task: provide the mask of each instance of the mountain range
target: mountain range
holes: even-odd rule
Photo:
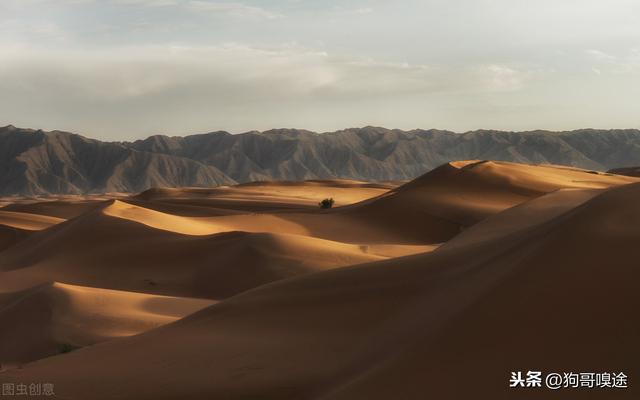
[[[560,132],[541,131],[513,132],[483,130],[461,133],[439,130],[416,130],[406,131],[373,127],[355,128],[326,133],[315,133],[307,130],[283,129],[236,134],[220,131],[183,137],[155,136],[132,142],[104,142],[68,132],[25,129],[9,126],[0,128],[0,196],[97,193],[114,192],[139,192],[152,187],[207,187],[255,181],[330,179],[336,178],[362,180],[385,181],[412,179],[442,164],[456,160],[485,159],[523,163],[564,165],[599,171],[640,165],[640,129],[600,130],[589,129]]]

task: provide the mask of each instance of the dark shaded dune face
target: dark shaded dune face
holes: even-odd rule
[[[635,177],[640,177],[640,167],[629,167],[625,168],[621,168],[609,170],[608,173],[621,175]]]
[[[101,202],[99,201],[46,201],[42,202],[20,203],[9,204],[1,210],[34,214],[66,219],[74,218],[99,207]]]
[[[603,192],[603,189],[561,189],[528,201],[491,216],[470,227],[442,245],[439,249],[455,249],[468,246],[474,246],[484,242],[506,239],[513,235],[523,235],[541,225],[570,211]]]
[[[428,340],[416,340],[413,345],[378,367],[372,369],[326,399],[381,398],[402,392],[409,399],[417,399],[425,393],[441,398],[467,398],[478,393],[495,398],[536,398],[506,387],[510,371],[621,371],[633,375],[637,370],[637,358],[640,353],[640,325],[634,312],[640,305],[640,292],[636,289],[639,278],[637,239],[640,235],[640,208],[636,204],[640,196],[640,184],[611,190],[522,236],[486,245],[473,251],[480,255],[490,245],[503,247],[503,254],[478,268],[478,278],[500,273],[484,288],[482,294],[434,332]],[[578,398],[638,398],[638,388],[611,393],[586,391]],[[549,398],[576,398],[574,393],[548,394]],[[466,385],[458,385],[460,376],[464,376]]]
[[[389,190],[397,187],[400,182],[383,182],[379,183],[342,179],[336,179],[334,180],[317,180],[295,181],[258,181],[238,184],[236,187],[272,186],[282,186],[286,187],[299,186],[307,187],[309,186],[324,187],[357,188],[370,188],[385,189]]]
[[[29,235],[29,231],[24,230],[16,228],[0,225],[0,252],[1,252],[16,244],[27,237]]]
[[[209,195],[213,191],[210,189],[183,189],[161,188],[151,188],[136,195],[131,197],[135,199],[144,200],[158,200],[175,198],[185,194],[189,194],[195,196],[205,196]]]
[[[46,291],[47,284],[19,292],[8,294],[0,294],[0,365],[12,366],[37,359],[57,354],[57,343],[52,338],[50,327],[53,311],[51,305],[48,301]]]

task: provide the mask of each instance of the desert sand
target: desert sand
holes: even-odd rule
[[[618,391],[518,392],[508,387],[509,372],[524,370],[638,373],[640,325],[636,316],[640,303],[638,260],[640,256],[640,178],[548,165],[528,165],[490,161],[450,162],[412,181],[378,184],[353,181],[263,182],[210,189],[154,189],[139,194],[74,198],[6,199],[0,219],[0,382],[52,382],[59,399],[294,399],[324,400],[385,399],[640,398],[637,386]],[[329,196],[337,200],[334,209],[321,210],[316,203]]]

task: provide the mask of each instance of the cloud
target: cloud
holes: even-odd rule
[[[598,70],[597,74],[602,74],[605,70],[612,73],[619,74],[633,73],[640,71],[640,49],[631,48],[624,55],[612,55],[599,50],[590,49],[585,52],[590,58],[598,64],[598,67],[592,67]]]
[[[48,5],[59,6],[76,5],[91,4],[96,2],[98,0],[3,0],[0,4],[0,9],[4,8],[13,10],[20,9],[24,9],[31,8],[35,6],[43,6]],[[112,1],[118,1],[116,0],[109,0]]]
[[[594,59],[601,62],[614,62],[618,59],[616,57],[599,50],[593,49],[588,49],[590,50],[586,50],[586,53]]]
[[[158,7],[175,6],[180,4],[180,0],[110,0],[112,3],[122,5],[134,5],[152,7]]]
[[[485,82],[486,88],[492,91],[512,91],[520,89],[524,86],[527,81],[531,78],[532,72],[527,70],[524,71],[518,70],[504,65],[492,64],[478,68],[478,73],[482,80]]]
[[[218,1],[198,0],[110,0],[113,4],[133,6],[156,7],[172,7],[198,13],[206,13],[216,15],[231,16],[247,18],[274,19],[283,16],[260,7],[248,5],[242,3]]]
[[[375,10],[371,7],[349,8],[339,7],[341,6],[335,6],[334,8],[334,12],[338,14],[347,15],[363,15],[372,14]]]
[[[75,130],[78,125],[68,126],[69,121],[92,129],[101,128],[108,131],[143,125],[149,129],[167,127],[183,131],[194,127],[213,128],[240,126],[255,128],[285,125],[281,121],[301,120],[305,110],[331,111],[332,117],[318,126],[319,119],[310,127],[343,125],[357,117],[365,124],[378,122],[371,110],[381,108],[386,111],[390,104],[402,105],[403,113],[413,112],[425,96],[471,96],[478,94],[520,90],[526,83],[527,73],[511,67],[496,65],[452,69],[434,65],[386,62],[373,59],[337,55],[292,44],[263,48],[235,43],[213,46],[166,45],[132,46],[92,49],[44,49],[14,43],[0,46],[0,59],[6,60],[0,66],[0,120],[19,125],[24,117],[28,126],[37,126],[39,120],[46,121],[53,128]]]
[[[19,19],[5,19],[0,21],[0,35],[6,40],[14,39],[12,41],[20,40],[26,38],[33,41],[39,41],[43,39],[54,40],[62,40],[66,38],[68,34],[61,26],[54,22],[45,20],[27,21]]]
[[[197,0],[186,2],[185,6],[190,10],[198,12],[204,12],[216,14],[230,15],[240,17],[245,17],[271,19],[279,18],[283,16],[259,7],[246,5],[239,3],[217,2]]]
[[[354,10],[354,13],[357,14],[370,14],[374,12],[373,8],[367,7],[363,8],[359,8]]]
[[[132,6],[155,8],[173,7],[173,8],[196,12],[216,14],[229,16],[271,19],[282,17],[279,13],[273,12],[261,7],[249,5],[242,3],[236,2],[205,0],[105,0],[101,3],[107,3],[119,6]],[[101,1],[97,0],[2,0],[8,2],[0,5],[13,8],[24,9],[35,6],[42,5],[52,5],[57,6],[87,4],[99,5]]]
[[[331,55],[325,52],[291,45],[269,48],[260,48],[233,43],[217,46],[135,46],[96,50],[68,50],[64,52],[19,46],[4,46],[0,54],[6,61],[0,69],[0,86],[15,86],[16,82],[24,89],[45,96],[60,93],[94,101],[114,101],[139,97],[163,95],[178,91],[189,98],[189,89],[201,93],[210,90],[212,94],[224,87],[229,98],[239,101],[257,98],[311,96],[319,94],[356,96],[361,94],[392,96],[408,93],[454,91],[493,91],[516,90],[524,84],[528,75],[512,68],[497,65],[451,70],[434,66],[381,62],[375,60]]]

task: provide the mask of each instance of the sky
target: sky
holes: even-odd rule
[[[640,128],[640,0],[325,0],[0,0],[0,125],[72,131],[103,140],[129,140],[156,134],[181,135],[221,130],[234,133],[275,128],[302,128],[321,132],[370,125],[404,129],[433,128],[462,132],[477,129],[511,130],[601,128]]]

